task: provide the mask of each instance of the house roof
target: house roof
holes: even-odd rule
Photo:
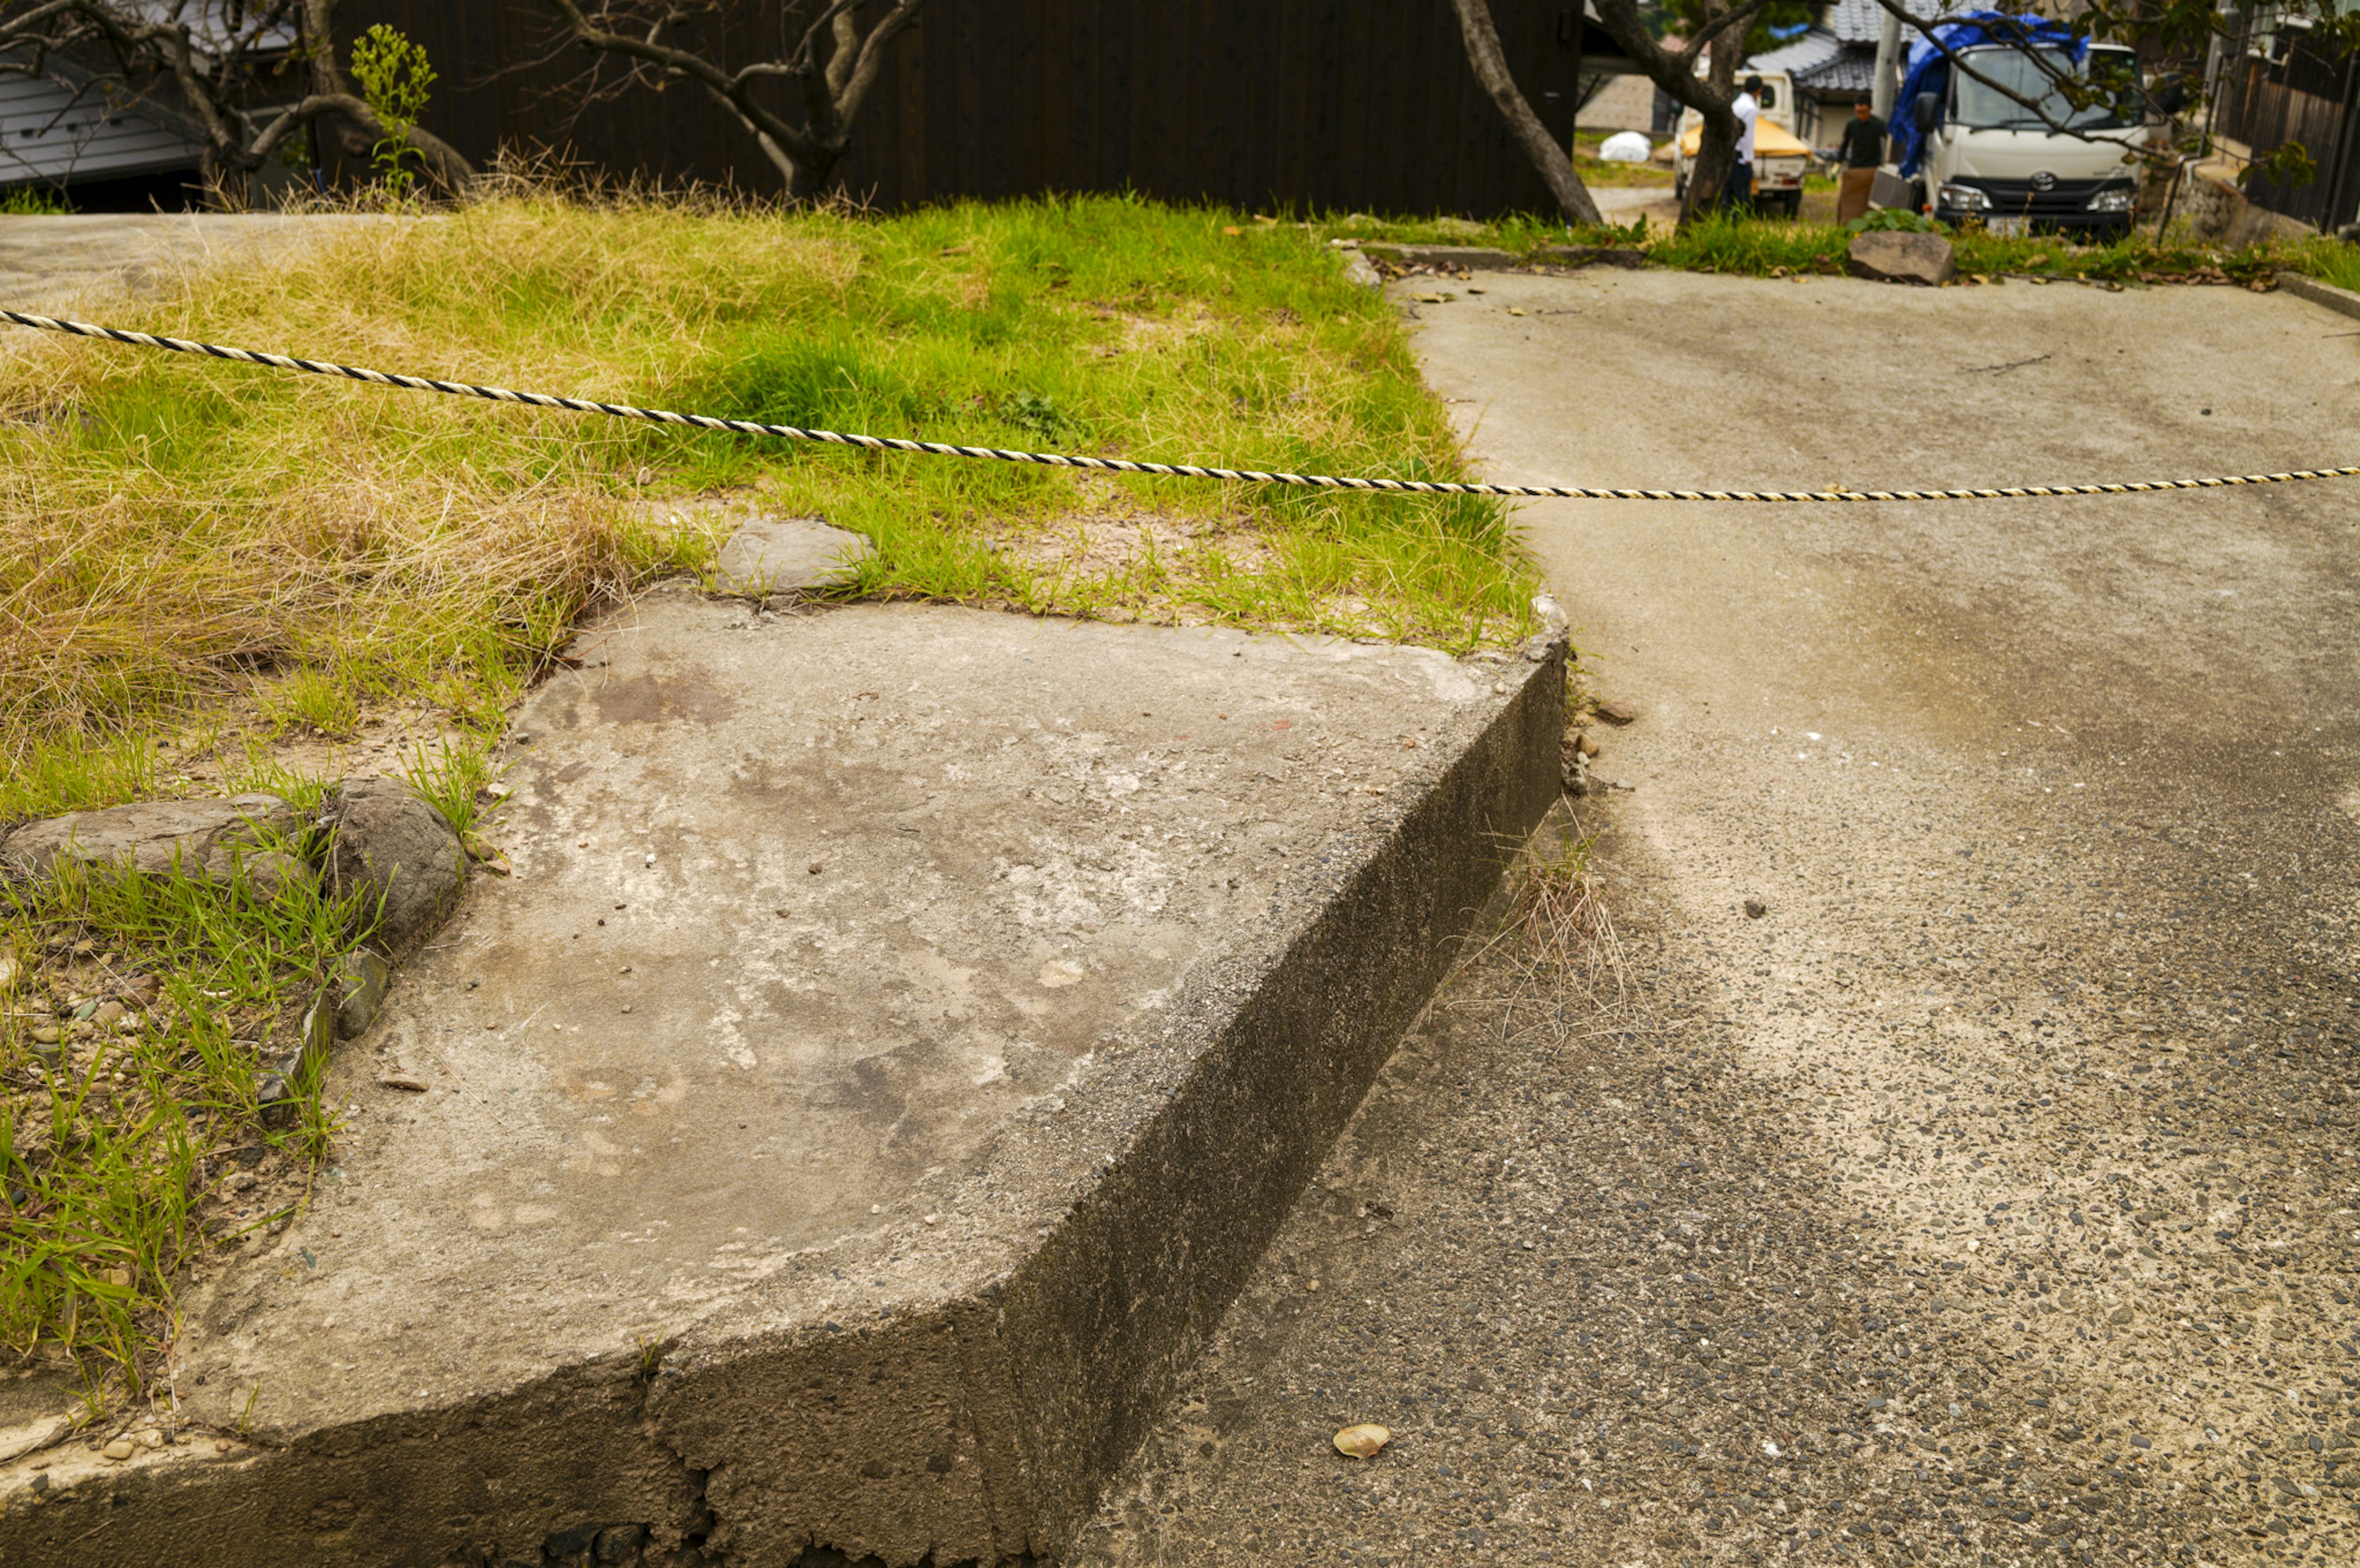
[[[1752,56],[1746,62],[1747,70],[1791,73],[1799,82],[1803,72],[1831,61],[1844,47],[1831,32],[1813,27],[1799,37],[1771,49]]]
[[[1830,0],[1819,16],[1819,25],[1845,44],[1866,45],[1873,49],[1878,40],[1886,12],[1877,0]],[[1947,6],[1931,0],[1903,0],[1904,7],[1911,15],[1929,22],[1961,6]],[[1914,35],[1914,29],[1905,29],[1905,35]]]
[[[1874,0],[1833,0],[1821,16],[1819,23],[1842,42],[1874,44],[1877,41],[1885,12]]]
[[[1868,94],[1873,89],[1874,78],[1874,51],[1850,48],[1818,67],[1794,72],[1792,78],[1797,90],[1823,93]]]
[[[60,186],[78,181],[190,169],[200,162],[201,145],[196,136],[158,113],[110,95],[103,85],[93,84],[80,91],[58,80],[0,74],[0,189],[36,183]]]

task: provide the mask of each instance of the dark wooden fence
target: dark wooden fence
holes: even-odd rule
[[[852,154],[840,168],[843,187],[889,208],[954,198],[1129,190],[1173,201],[1211,200],[1247,208],[1484,214],[1551,209],[1546,191],[1467,66],[1450,0],[929,0],[919,26],[899,40],[857,125]],[[559,147],[609,171],[776,193],[781,183],[751,138],[698,89],[683,82],[585,103],[576,88],[594,57],[559,46],[550,10],[536,0],[347,0],[337,11],[341,48],[373,22],[389,22],[423,46],[440,77],[424,125],[475,159],[501,146]],[[1579,52],[1577,8],[1555,0],[1491,0],[1506,53],[1524,92],[1560,136],[1568,131]],[[689,33],[732,65],[778,54],[779,6],[749,0]],[[1593,68],[1603,41],[1592,28],[1587,40]]]
[[[2278,36],[2269,54],[2238,50],[2223,71],[2213,120],[2214,132],[2247,145],[2258,158],[2291,141],[2301,145],[2315,164],[2315,178],[2300,183],[2255,175],[2245,185],[2247,198],[2261,207],[2323,229],[2352,222],[2360,207],[2360,136],[2355,136],[2355,86],[2360,86],[2360,57],[2344,58],[2308,49],[2290,30]]]

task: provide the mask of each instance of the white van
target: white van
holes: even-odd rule
[[[1792,83],[1786,73],[1742,71],[1740,75],[1761,74],[1763,85],[1756,98],[1761,109],[1756,128],[1754,208],[1760,212],[1783,211],[1788,218],[1799,216],[1804,178],[1810,162],[1809,148],[1794,135]],[[1702,118],[1694,109],[1682,113],[1675,137],[1676,196],[1684,200],[1688,180],[1700,145]]]
[[[1982,45],[1961,49],[1958,55],[1979,73],[2043,104],[2049,116],[2082,134],[2053,132],[2024,104],[1953,68],[1942,91],[1921,93],[1902,108],[1925,139],[1918,168],[1911,178],[1913,204],[1945,223],[1979,220],[1996,234],[2053,229],[2094,241],[2122,238],[2134,223],[2139,170],[2131,146],[2146,135],[2143,125],[2122,120],[2104,103],[2076,112],[2055,91],[2037,64],[2014,47]],[[2092,46],[2089,60],[2133,65],[2130,50]],[[2039,51],[2050,64],[2065,71],[2077,71],[2068,49],[2058,48]]]

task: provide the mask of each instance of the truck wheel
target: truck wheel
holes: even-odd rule
[[[1781,204],[1785,216],[1791,221],[1799,220],[1802,193],[1798,191],[1787,193],[1783,197]]]

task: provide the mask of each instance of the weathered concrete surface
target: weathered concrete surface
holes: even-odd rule
[[[2360,1368],[2352,1298],[2360,1239],[2360,661],[2354,660],[2355,480],[2136,497],[1849,508],[1536,503],[1520,519],[1602,688],[1643,711],[1603,740],[1595,775],[1634,786],[1579,801],[1624,964],[1595,998],[1507,971],[1442,996],[1383,1075],[1161,1423],[1149,1463],[1076,1563],[1273,1568],[1317,1563],[1797,1564],[2350,1563],[2360,1560]],[[1894,288],[1853,281],[1596,273],[1501,280],[1481,300],[1427,314],[1418,349],[1489,477],[1621,486],[1873,488],[2266,471],[2348,462],[2360,348],[2349,321],[2288,296],[2227,289]],[[1374,1419],[1398,1434],[1381,1458],[1358,1465],[1325,1446],[1336,1425]]]
[[[0,1537],[12,1563],[363,1563],[530,1560],[563,1531],[646,1526],[656,1550],[696,1544],[735,1564],[786,1563],[813,1542],[897,1564],[990,1561],[1056,1548],[1129,1451],[1431,985],[1504,855],[1555,796],[1563,671],[1557,646],[1485,664],[1414,649],[1055,623],[949,609],[864,606],[780,618],[674,589],[582,640],[583,667],[543,688],[517,719],[504,846],[514,879],[477,878],[457,919],[399,980],[377,1027],[336,1055],[329,1089],[353,1114],[313,1209],[289,1232],[187,1291],[172,1385],[189,1418],[252,1444],[164,1450],[96,1476],[76,1450],[71,1502],[28,1507],[22,1466],[0,1473]],[[238,1520],[235,1534],[188,1529],[196,1516]]]
[[[118,291],[139,292],[171,282],[216,263],[244,261],[291,245],[327,241],[355,225],[412,221],[371,214],[315,214],[139,213],[136,214],[0,215],[0,297],[14,308],[49,314],[72,304]]]

